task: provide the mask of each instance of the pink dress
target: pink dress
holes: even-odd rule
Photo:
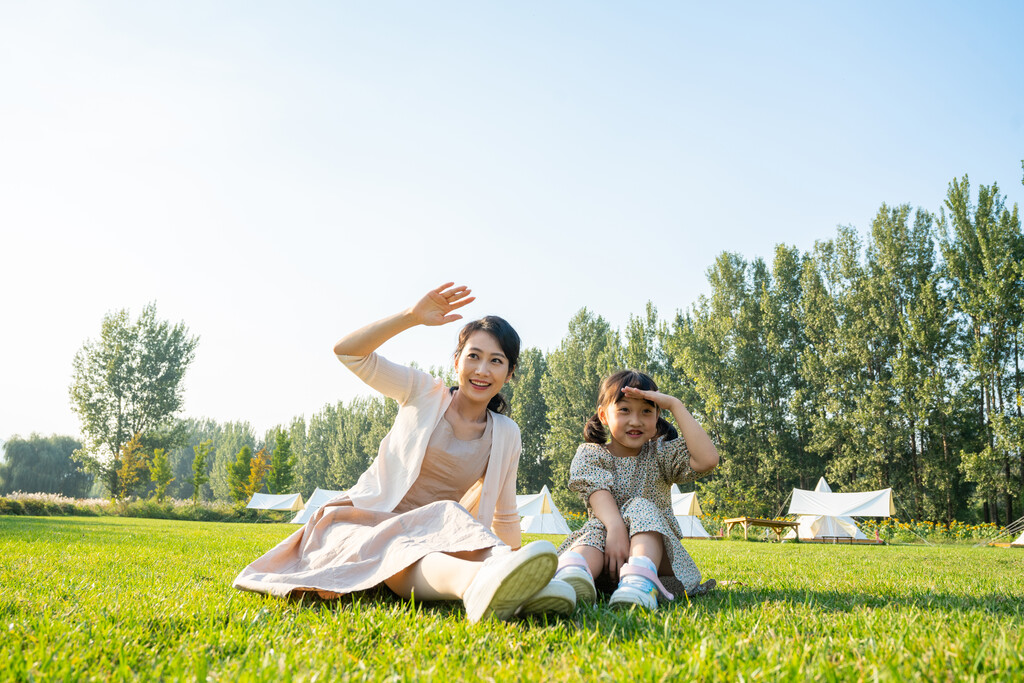
[[[501,545],[501,540],[456,502],[484,477],[490,452],[493,420],[489,415],[484,434],[478,439],[467,441],[456,439],[449,423],[442,418],[431,435],[418,477],[392,513],[355,508],[344,496],[328,505],[320,518],[311,520],[312,528],[304,527],[244,569],[234,581],[235,588],[280,596],[309,591],[328,598],[373,587],[416,562],[428,553],[470,551]]]

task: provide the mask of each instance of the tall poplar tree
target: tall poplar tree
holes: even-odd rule
[[[552,468],[552,495],[557,505],[565,510],[583,511],[585,507],[577,495],[567,489],[570,462],[583,438],[584,424],[595,413],[600,381],[622,365],[619,338],[606,321],[583,308],[570,320],[567,333],[558,348],[547,356],[547,374],[541,379],[541,389],[547,408],[548,431],[544,440],[544,447]]]

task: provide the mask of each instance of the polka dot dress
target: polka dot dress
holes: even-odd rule
[[[666,575],[669,565],[673,576],[662,576],[662,583],[679,599],[684,591],[689,595],[694,595],[701,583],[701,575],[692,559],[681,544],[682,532],[671,510],[671,485],[690,482],[707,474],[695,472],[689,465],[690,456],[683,437],[668,441],[663,438],[653,440],[644,445],[636,456],[616,457],[602,444],[585,443],[580,445],[571,463],[569,489],[579,493],[587,504],[589,519],[581,529],[568,536],[559,549],[560,554],[577,545],[587,545],[605,551],[606,528],[589,507],[589,496],[597,490],[608,490],[616,502],[630,537],[638,533],[654,531],[664,535],[667,564],[664,560],[658,574]]]

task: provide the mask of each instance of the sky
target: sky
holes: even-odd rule
[[[723,250],[769,260],[780,242],[806,251],[847,224],[865,232],[883,202],[939,210],[950,181],[968,174],[973,185],[998,183],[1010,205],[1023,199],[1021,160],[1024,156],[1024,5],[1018,2],[698,3],[676,2],[129,2],[0,3],[0,440],[36,433],[78,435],[81,428],[68,399],[73,357],[88,339],[98,339],[104,314],[155,302],[159,318],[184,323],[200,340],[185,382],[184,416],[249,421],[257,432],[369,392],[334,359],[330,348],[343,334],[414,303],[426,291],[448,281],[469,285],[478,300],[462,311],[468,318],[497,313],[513,323],[527,346],[556,349],[572,316],[584,306],[620,329],[651,300],[666,319],[708,292],[706,273]],[[408,330],[380,349],[393,360],[435,367],[450,362],[459,325]]]

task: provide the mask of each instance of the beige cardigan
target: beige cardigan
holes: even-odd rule
[[[393,426],[380,445],[378,455],[347,494],[356,508],[390,512],[401,501],[418,477],[430,437],[452,400],[452,393],[441,381],[424,372],[390,362],[374,352],[366,356],[338,356],[339,360],[369,386],[398,402],[399,410]],[[513,548],[521,546],[520,520],[515,494],[521,439],[518,425],[508,417],[492,412],[493,425],[491,451],[484,477],[466,492],[459,502],[484,526],[489,526],[502,541]]]

